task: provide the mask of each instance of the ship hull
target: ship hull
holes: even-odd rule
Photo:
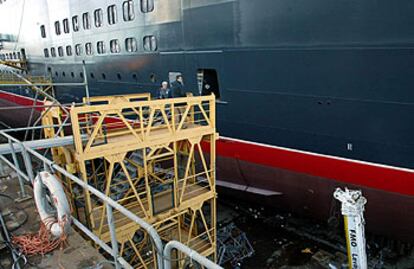
[[[225,137],[221,137],[217,142],[217,175],[219,190],[219,194],[228,195],[252,202],[257,205],[261,204],[324,222],[331,218],[339,216],[340,204],[333,197],[334,190],[339,187],[361,190],[368,201],[365,213],[367,232],[375,234],[384,235],[391,238],[414,243],[414,174],[413,170],[348,159],[302,151]],[[27,124],[31,109],[20,109],[15,112],[5,111],[0,111],[0,120],[14,126]],[[29,108],[33,103],[33,99],[15,94],[3,92],[0,95],[0,103],[11,107],[16,106]],[[35,110],[34,117],[38,116],[40,112]]]
[[[339,212],[340,204],[333,197],[334,190],[339,187],[361,190],[368,201],[365,214],[368,232],[384,235],[401,240],[414,242],[414,186],[413,182],[414,174],[413,170],[388,166],[302,151],[268,145],[235,139],[223,137],[217,142],[217,152],[219,156],[217,167],[217,178],[225,183],[219,184],[239,193],[239,197],[275,207],[304,216],[326,221]],[[248,191],[250,195],[245,196]]]
[[[339,187],[361,190],[368,201],[364,214],[366,222],[366,229],[368,233],[381,235],[406,242],[414,242],[414,200],[412,196],[389,192],[356,184],[345,183],[334,179],[315,176],[269,166],[262,165],[233,158],[219,156],[217,163],[217,178],[224,181],[223,185],[229,186],[228,181],[239,186],[235,188],[219,187],[218,193],[253,203],[252,206],[265,205],[283,212],[290,212],[297,215],[327,223],[330,218],[335,217],[337,221],[341,222],[340,211],[340,203],[333,198],[333,191]],[[254,180],[250,187],[246,186],[246,181],[254,176]],[[246,193],[241,186],[254,191]]]
[[[40,110],[43,108],[39,107],[44,103],[41,101],[36,101],[36,108],[33,107],[35,101],[31,98],[5,91],[0,90],[0,108],[2,108],[0,111],[0,122],[2,126],[7,128],[12,127],[16,128],[29,126],[34,123],[41,113]]]

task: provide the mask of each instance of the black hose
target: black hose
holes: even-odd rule
[[[23,212],[25,216],[24,220],[17,226],[10,230],[10,232],[12,232],[18,229],[24,225],[27,221],[28,220],[28,216],[27,212],[23,209],[19,208],[18,206],[14,205],[14,209],[15,208],[18,210]],[[11,201],[15,201],[14,200],[11,196],[1,193],[0,192],[0,196],[2,196],[7,198],[11,200]]]
[[[13,201],[15,200],[10,196],[2,193],[0,193],[0,197],[1,196],[5,197]]]

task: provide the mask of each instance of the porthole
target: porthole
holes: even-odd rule
[[[132,76],[133,80],[137,80],[137,74],[133,73],[135,74],[132,74]]]
[[[65,77],[66,76],[65,72],[62,72],[62,76]]]
[[[94,76],[94,73],[90,73],[90,76],[93,80]]]
[[[119,73],[117,73],[117,76],[118,80],[121,80],[122,78],[121,74]]]
[[[80,72],[80,77],[83,78],[84,77],[82,72]]]
[[[57,78],[58,76],[58,72],[56,70],[55,75]]]
[[[105,81],[106,77],[105,73],[102,73],[102,79],[104,79]]]
[[[154,83],[156,82],[156,77],[154,73],[153,72],[150,76],[150,81]]]
[[[74,76],[74,72],[71,72],[71,77],[74,78],[75,74]]]

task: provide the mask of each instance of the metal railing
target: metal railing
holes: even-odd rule
[[[33,183],[35,171],[32,162],[36,161],[40,164],[41,170],[51,171],[59,173],[81,187],[84,191],[88,191],[96,197],[106,206],[107,214],[107,221],[111,237],[111,247],[107,244],[85,226],[82,222],[72,215],[72,223],[81,231],[112,257],[116,268],[133,268],[119,253],[115,226],[113,209],[119,212],[146,231],[150,237],[155,251],[157,267],[161,269],[165,268],[170,269],[172,260],[170,254],[173,247],[183,252],[206,268],[217,269],[222,268],[195,251],[176,241],[172,241],[164,246],[162,241],[156,230],[152,226],[112,199],[58,165],[32,148],[27,144],[15,138],[4,131],[0,131],[0,136],[5,138],[10,148],[8,152],[3,154],[11,153],[13,162],[1,154],[0,159],[13,169],[17,174],[20,186],[20,198],[27,198],[27,194],[24,187],[25,181]],[[20,163],[18,159],[18,152],[23,158],[24,168],[20,167]]]

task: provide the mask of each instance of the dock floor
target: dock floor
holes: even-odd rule
[[[67,243],[65,248],[56,250],[44,256],[34,256],[28,258],[29,264],[21,268],[52,269],[77,269],[114,268],[114,266],[92,246],[89,242],[85,240],[73,229],[67,234]],[[19,227],[16,223],[15,228],[11,233],[13,235],[19,235],[29,233],[35,233],[39,230],[40,220],[33,199],[29,199],[22,202],[17,203],[13,200],[18,197],[19,186],[16,174],[11,173],[9,177],[0,177],[0,209],[5,217],[5,221],[23,223]],[[3,247],[0,251],[0,268],[12,268],[12,262],[7,247]],[[33,197],[31,186],[25,186],[28,194]],[[104,267],[98,267],[101,263]]]

